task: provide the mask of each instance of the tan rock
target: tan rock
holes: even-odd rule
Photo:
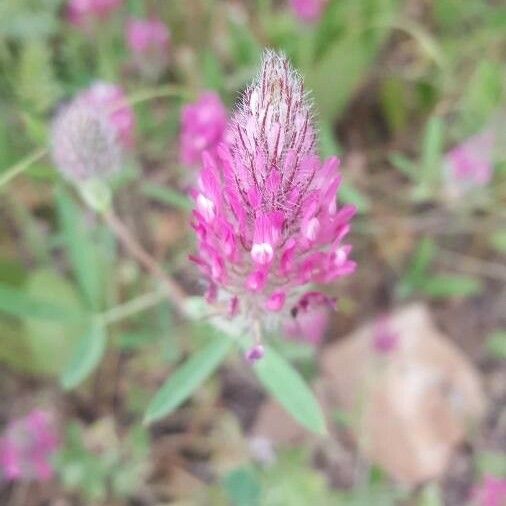
[[[416,484],[440,475],[444,472],[454,447],[465,439],[469,424],[476,423],[483,413],[484,401],[477,372],[462,353],[436,329],[425,306],[413,305],[400,310],[390,317],[389,326],[399,335],[398,346],[388,354],[379,355],[373,350],[372,342],[375,324],[365,325],[344,340],[326,349],[322,355],[321,364],[325,401],[328,410],[336,406],[349,412],[353,418],[352,429],[355,439],[366,456],[386,470],[397,480],[410,484]]]

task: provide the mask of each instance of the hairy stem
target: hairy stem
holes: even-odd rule
[[[159,281],[164,292],[167,297],[174,305],[181,314],[186,315],[186,303],[187,295],[177,282],[169,275],[165,272],[159,264],[139,243],[131,234],[115,213],[111,210],[102,213],[104,220],[123,246],[140,265]]]

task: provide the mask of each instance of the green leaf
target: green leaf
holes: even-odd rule
[[[420,243],[414,255],[407,272],[399,286],[398,291],[401,298],[407,297],[412,293],[414,289],[419,287],[423,282],[426,276],[426,272],[435,254],[436,248],[434,241],[428,238],[424,238]]]
[[[340,198],[343,203],[355,205],[359,213],[366,213],[370,208],[370,200],[365,194],[361,192],[354,186],[351,183],[343,182],[340,187],[339,194]]]
[[[421,178],[426,184],[430,185],[436,182],[440,172],[441,160],[443,145],[443,138],[444,124],[441,118],[434,116],[428,122],[423,142],[422,153],[422,169]]]
[[[326,426],[324,416],[317,400],[308,386],[295,368],[271,347],[266,347],[264,358],[256,363],[254,367],[257,376],[265,387],[292,416],[296,420],[303,426],[313,432],[321,435],[326,434]]]
[[[51,52],[45,42],[40,40],[27,42],[23,45],[17,71],[16,93],[24,106],[37,113],[43,113],[49,110],[56,102],[61,95],[61,89],[53,73],[53,66],[51,60]]]
[[[407,123],[408,111],[407,111],[405,95],[405,84],[399,77],[388,77],[381,83],[380,92],[380,103],[389,126],[390,130],[395,133],[402,131],[405,127]]]
[[[32,273],[26,286],[27,294],[37,300],[42,304],[53,304],[70,314],[78,314],[82,316],[80,320],[75,319],[61,320],[33,318],[25,317],[23,322],[27,337],[27,342],[30,347],[36,367],[43,373],[54,374],[59,374],[68,362],[75,342],[83,332],[89,317],[82,306],[81,301],[73,286],[64,278],[50,270],[39,270]]]
[[[414,181],[417,181],[419,177],[419,172],[415,163],[403,155],[399,153],[391,153],[389,157],[390,163],[401,172]]]
[[[208,345],[198,351],[170,376],[151,401],[147,409],[145,416],[145,423],[151,423],[160,419],[169,414],[185,401],[218,367],[226,357],[232,345],[232,340],[227,336],[219,335],[214,337]]]
[[[99,364],[104,354],[107,340],[105,330],[101,323],[95,322],[83,335],[76,345],[69,363],[61,375],[60,380],[63,387],[67,390],[75,388],[89,376]]]
[[[504,454],[492,451],[480,453],[477,457],[476,462],[479,472],[483,475],[492,475],[498,477],[506,478],[506,461],[504,458]]]
[[[490,240],[491,244],[495,249],[501,253],[506,253],[506,231],[497,231],[491,236]]]
[[[435,482],[424,487],[420,495],[420,497],[417,503],[417,506],[444,506],[444,505],[439,486]]]
[[[223,481],[224,487],[232,504],[236,506],[255,506],[260,505],[261,487],[259,480],[252,469],[246,468],[238,468],[226,475]]]
[[[471,277],[463,275],[439,275],[427,279],[420,288],[428,296],[436,298],[443,298],[456,296],[461,297],[465,297],[477,294],[481,291],[482,285],[480,281]]]
[[[202,75],[204,83],[204,87],[207,89],[211,89],[221,91],[225,88],[224,77],[223,71],[219,60],[211,50],[204,50],[202,57]]]
[[[145,183],[142,187],[142,193],[146,196],[154,200],[167,205],[187,211],[191,210],[193,206],[190,200],[187,196],[168,187],[162,187],[152,183]]]
[[[489,337],[487,341],[486,346],[489,352],[499,359],[506,360],[506,330],[499,330],[492,333]]]
[[[82,212],[73,201],[66,190],[60,188],[57,192],[57,202],[59,215],[67,249],[75,276],[79,284],[82,293],[86,301],[90,308],[97,309],[101,307],[103,292],[100,272],[96,255],[96,246],[84,224]]]
[[[13,288],[8,285],[0,283],[0,311],[21,318],[32,318],[64,322],[73,321],[84,318],[84,314],[68,308],[32,296],[24,290]]]

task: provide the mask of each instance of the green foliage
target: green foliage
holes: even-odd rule
[[[76,344],[69,361],[61,375],[61,383],[64,389],[73,389],[86,379],[99,364],[104,354],[106,346],[106,334],[102,322],[98,321],[91,324],[90,328],[85,332]]]
[[[133,428],[123,442],[114,444],[114,440],[104,440],[100,451],[89,450],[84,443],[86,436],[82,428],[75,422],[68,427],[64,446],[57,457],[56,464],[65,488],[71,491],[78,491],[83,494],[87,502],[94,503],[98,501],[102,502],[111,496],[118,499],[127,497],[137,490],[142,481],[145,470],[148,451],[148,440],[147,435],[142,428]]]
[[[498,359],[502,360],[506,360],[506,330],[499,330],[494,332],[488,337],[486,345],[487,349],[492,355]]]
[[[231,503],[237,506],[260,506],[261,487],[259,478],[253,469],[245,468],[239,468],[229,473],[223,480],[223,484]]]
[[[28,40],[37,40],[55,34],[58,28],[57,18],[56,15],[61,4],[61,0],[3,0],[0,4],[0,35],[17,39]]]
[[[436,195],[440,185],[442,169],[442,160],[444,140],[444,125],[441,118],[433,116],[427,122],[423,139],[419,161],[417,162],[412,161],[400,153],[391,153],[389,162],[401,172],[412,180],[414,184],[412,195],[415,201],[419,201],[430,200]]]
[[[370,202],[368,197],[357,189],[350,181],[344,181],[341,186],[339,196],[341,202],[355,205],[359,213],[366,213],[370,207]],[[320,123],[320,148],[321,156],[325,158],[327,157],[340,155],[342,151],[336,140],[331,124],[323,119]],[[346,179],[346,171],[343,169],[343,175]]]
[[[417,291],[433,298],[464,297],[475,295],[479,293],[482,289],[482,283],[477,279],[468,275],[452,274],[441,274],[431,275],[428,271],[431,264],[436,255],[437,250],[435,244],[431,239],[425,238],[420,243],[411,261],[407,271],[397,288],[398,294],[401,298],[409,297],[413,292]]]
[[[318,36],[315,49],[317,57],[306,58],[300,63],[305,74],[307,87],[312,89],[320,113],[324,119],[331,120],[341,114],[367,73],[378,51],[389,32],[387,24],[395,14],[398,2],[394,0],[356,0],[353,4],[342,2],[332,2],[321,28],[324,32]],[[301,40],[301,48],[308,44],[308,40]]]
[[[90,309],[97,310],[102,307],[104,296],[104,285],[98,262],[96,246],[89,229],[85,227],[83,212],[74,202],[66,190],[61,186],[57,191],[56,199],[59,216],[65,244],[71,263],[74,274],[77,280],[83,297]]]
[[[53,69],[50,51],[46,43],[39,41],[30,41],[23,44],[17,71],[16,90],[20,101],[28,111],[32,111],[36,113],[44,113],[54,106],[56,102],[61,96],[62,90],[53,73]]]
[[[477,469],[479,473],[483,476],[488,475],[496,476],[497,477],[506,478],[506,461],[503,453],[488,451],[490,452],[483,452],[478,455],[476,462]]]
[[[39,318],[40,314],[26,315],[23,321],[28,345],[31,350],[35,370],[54,375],[59,374],[67,365],[76,341],[83,331],[83,319],[79,320],[71,318],[72,315],[87,315],[72,285],[60,276],[49,270],[40,270],[32,273],[26,286],[26,296],[38,301],[36,307],[40,308],[47,304],[52,304],[62,312],[63,319],[53,318]]]
[[[151,423],[160,419],[169,414],[191,396],[194,391],[213,373],[226,357],[231,347],[232,343],[231,339],[227,336],[219,335],[215,335],[207,345],[192,355],[181,367],[171,374],[167,380],[154,396],[147,409],[145,416],[145,423]]]
[[[312,469],[307,455],[302,450],[284,451],[279,457],[275,465],[269,467],[262,477],[262,506],[306,506],[310,504],[322,506],[339,506],[348,504],[345,500],[341,500],[338,494],[330,490],[323,475]]]
[[[276,399],[291,416],[307,429],[321,435],[326,434],[326,426],[324,416],[317,400],[296,369],[271,347],[266,347],[264,358],[256,363],[254,368],[257,375],[264,386]]]

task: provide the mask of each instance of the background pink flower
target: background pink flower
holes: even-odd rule
[[[504,506],[506,503],[506,479],[492,476],[486,476],[478,486],[473,490],[473,501],[476,506]]]
[[[202,152],[207,151],[214,154],[218,145],[223,141],[228,117],[227,111],[218,94],[206,90],[196,102],[184,106],[182,110],[181,121],[180,156],[183,163],[189,165],[200,164],[202,160]]]
[[[128,22],[125,30],[125,34],[127,45],[132,55],[133,62],[137,68],[146,78],[153,79],[157,79],[167,67],[169,61],[170,33],[168,27],[160,20],[155,18],[145,19],[132,18]]]
[[[76,98],[77,101],[93,109],[101,111],[105,111],[112,127],[116,133],[123,148],[131,149],[134,144],[135,122],[135,116],[132,107],[129,105],[125,94],[120,86],[110,83],[98,81],[89,88],[80,93]]]
[[[319,21],[327,4],[328,0],[290,0],[290,5],[294,13],[301,22],[308,23],[314,23]]]
[[[25,417],[12,421],[8,426],[0,439],[0,476],[9,481],[18,480],[29,480],[46,481],[52,478],[54,474],[54,470],[51,460],[59,446],[58,438],[52,417],[48,412],[40,410],[34,410]]]
[[[123,4],[123,0],[69,0],[67,7],[67,19],[76,26],[83,27],[97,21],[103,21],[108,17]]]
[[[456,193],[460,194],[473,188],[486,186],[490,181],[493,173],[493,154],[495,143],[495,136],[493,131],[489,130],[474,136],[454,148],[447,153],[444,160],[444,164],[446,169],[447,183]]]

